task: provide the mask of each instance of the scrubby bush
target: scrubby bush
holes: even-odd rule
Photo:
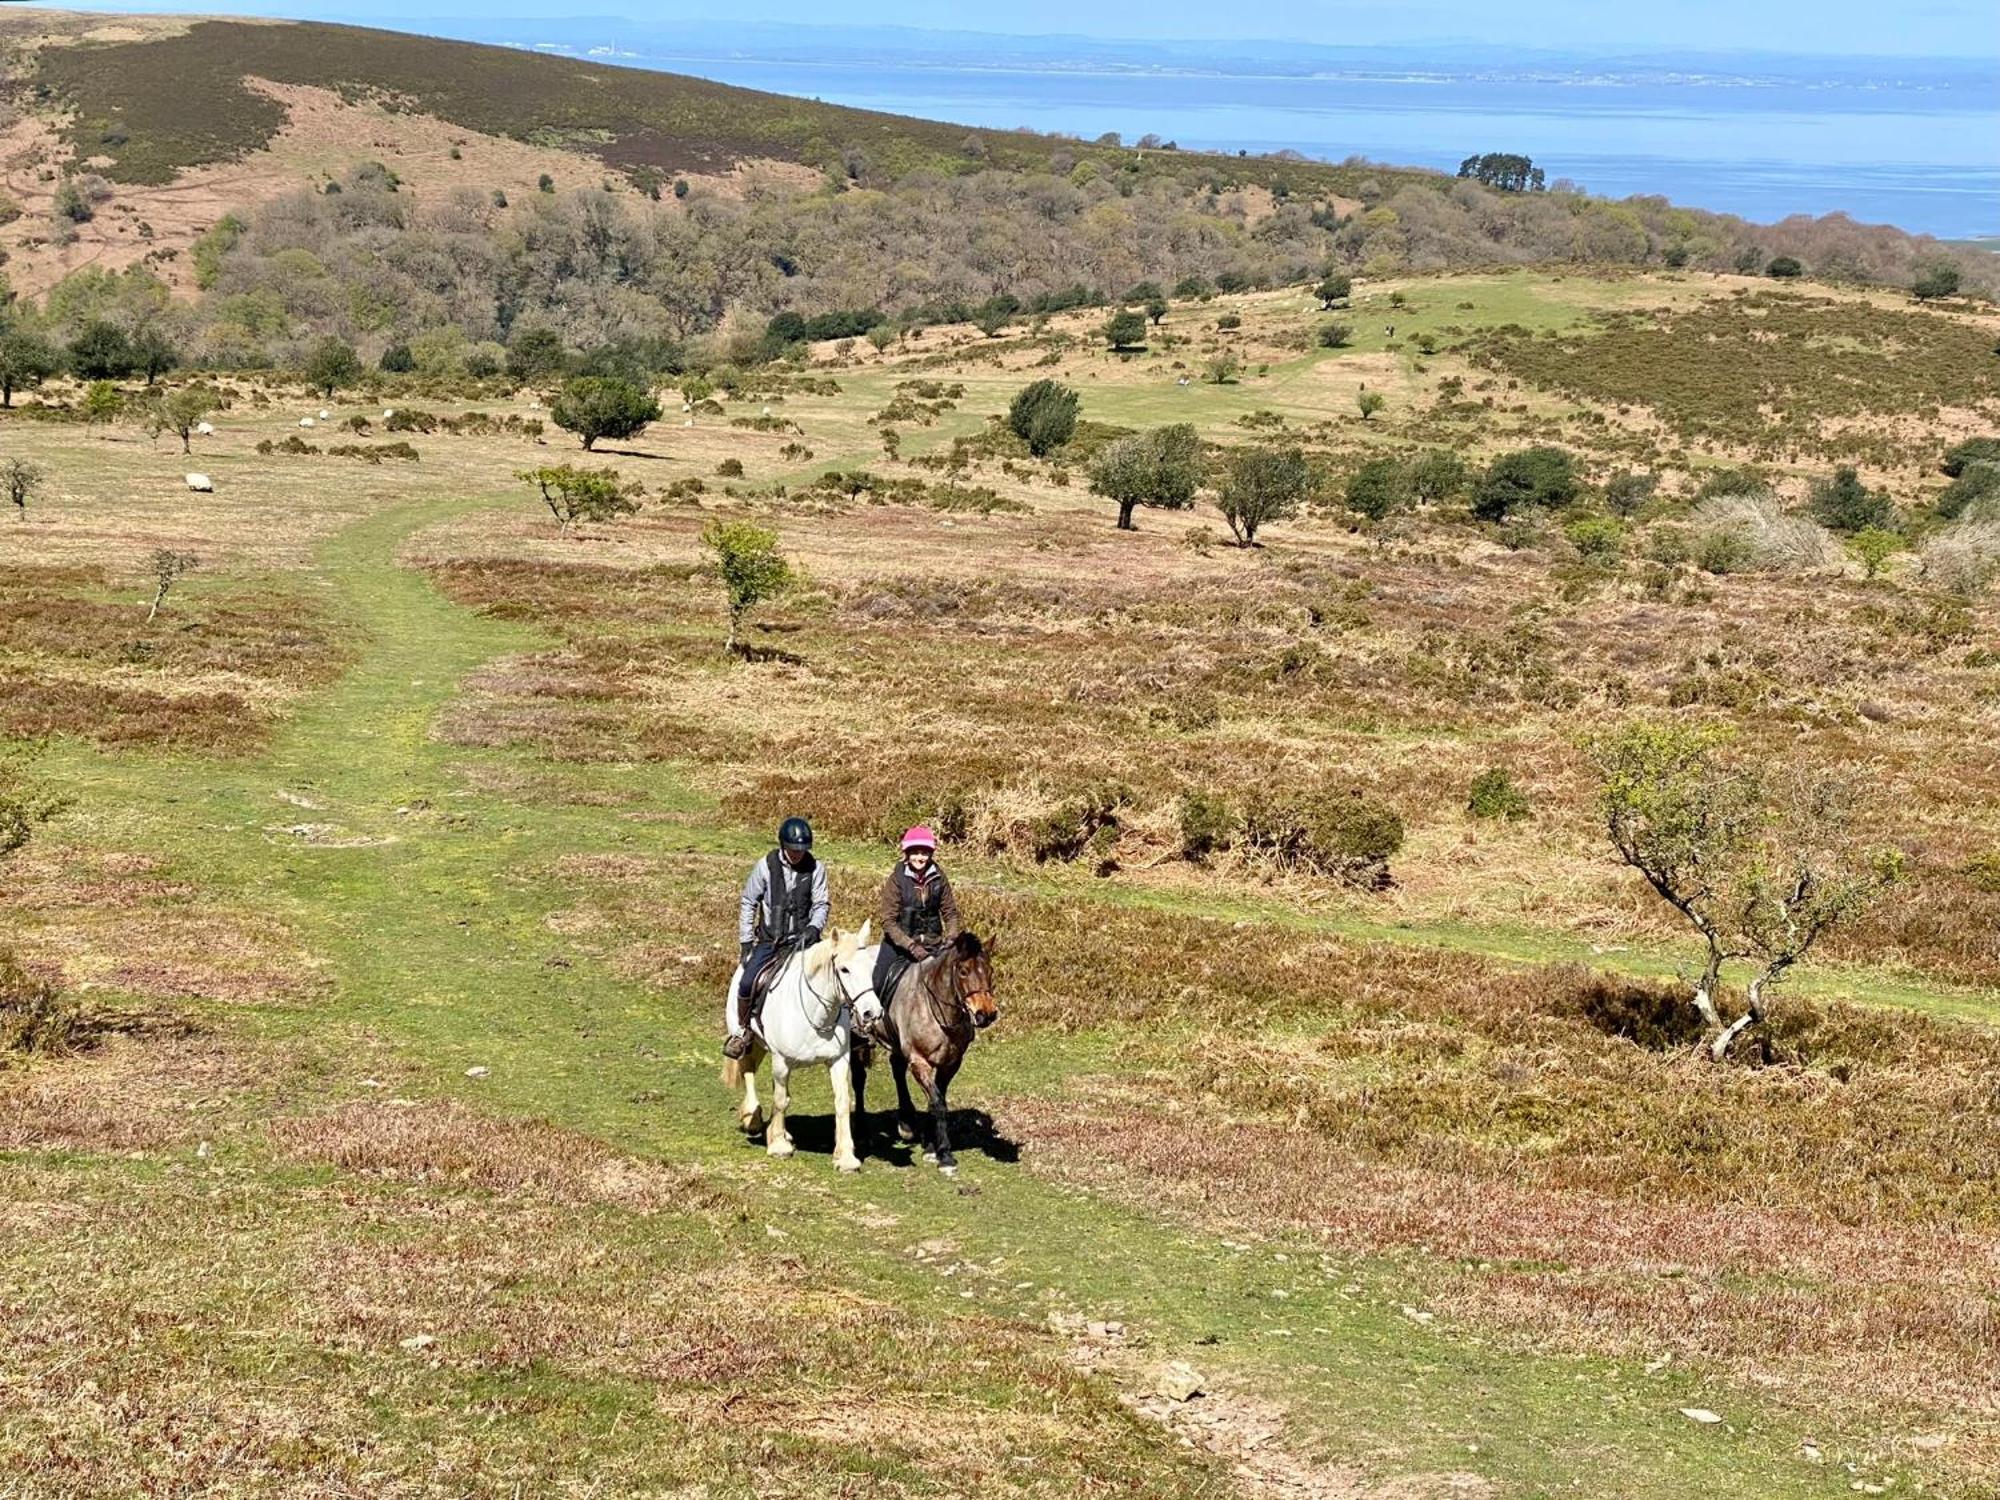
[[[1407,471],[1411,493],[1423,504],[1447,504],[1464,492],[1470,482],[1471,474],[1465,462],[1449,450],[1433,448],[1410,463]]]
[[[1658,476],[1652,473],[1621,470],[1608,481],[1605,487],[1605,505],[1616,515],[1627,518],[1637,516],[1650,503],[1657,491],[1659,482]]]
[[[1259,447],[1240,451],[1230,457],[1219,487],[1217,504],[1240,546],[1253,546],[1258,533],[1266,524],[1295,516],[1311,485],[1311,470],[1301,450],[1296,447]]]
[[[1400,814],[1351,787],[1327,787],[1298,797],[1282,798],[1263,791],[1253,792],[1243,808],[1240,843],[1288,868],[1299,868],[1375,889],[1389,884],[1388,860],[1404,845],[1404,827]]]
[[[1903,547],[1903,538],[1894,531],[1870,527],[1849,537],[1848,548],[1863,565],[1865,578],[1876,578],[1887,560]]]
[[[1074,390],[1054,380],[1036,380],[1016,394],[1009,408],[1007,425],[1028,447],[1031,454],[1041,458],[1068,442],[1075,433],[1080,399]]]
[[[740,478],[744,476],[745,470],[740,459],[728,458],[721,461],[717,466],[716,472],[719,477],[728,478]]]
[[[1528,816],[1531,809],[1528,797],[1514,783],[1511,773],[1506,768],[1494,767],[1482,772],[1473,779],[1466,809],[1472,817],[1483,819],[1517,820]]]
[[[1184,794],[1179,805],[1179,825],[1182,853],[1185,858],[1199,862],[1211,854],[1228,848],[1237,831],[1238,819],[1224,797],[1198,790]]]
[[[1413,495],[1409,470],[1400,462],[1391,458],[1376,458],[1365,463],[1348,478],[1343,499],[1349,509],[1370,520],[1379,520],[1408,506]]]
[[[1814,484],[1808,506],[1815,519],[1832,531],[1850,535],[1872,528],[1886,528],[1894,522],[1894,507],[1886,495],[1865,488],[1853,466],[1842,466],[1830,477]]]
[[[1918,573],[1926,585],[1968,597],[1981,593],[2000,575],[2000,519],[1964,521],[1925,540],[1918,554]]]
[[[1709,572],[1770,571],[1801,572],[1838,565],[1841,555],[1831,536],[1811,519],[1787,515],[1775,497],[1767,494],[1725,494],[1700,503],[1689,519],[1694,541],[1694,560]]]
[[[13,1055],[59,1055],[70,1050],[81,1032],[80,1009],[47,980],[24,968],[11,950],[0,948],[0,1067]]]
[[[1804,266],[1795,256],[1781,255],[1773,258],[1765,268],[1765,275],[1777,279],[1796,279],[1804,274]]]
[[[1961,476],[1969,466],[1981,464],[2000,466],[2000,437],[1984,436],[1963,440],[1945,452],[1940,467],[1947,476],[1955,478]]]
[[[1334,349],[1346,347],[1352,342],[1352,325],[1336,320],[1330,320],[1319,324],[1315,334],[1316,341],[1320,347]]]
[[[1519,509],[1530,507],[1554,508],[1568,503],[1576,495],[1578,484],[1574,460],[1566,450],[1551,446],[1541,446],[1504,455],[1492,464],[1478,482],[1471,506],[1480,520],[1502,521]]]
[[[1613,517],[1596,516],[1583,518],[1569,524],[1564,530],[1565,537],[1586,561],[1601,564],[1615,563],[1624,556],[1625,532],[1623,525]]]

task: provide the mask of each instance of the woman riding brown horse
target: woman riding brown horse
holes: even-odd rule
[[[947,946],[904,971],[891,994],[882,994],[891,1061],[898,1094],[898,1135],[913,1142],[918,1136],[906,1074],[913,1072],[927,1097],[933,1140],[930,1156],[948,1176],[957,1172],[949,1136],[947,1090],[978,1031],[997,1021],[989,952],[976,935],[963,931]],[[863,1100],[870,1051],[857,1040],[851,1057],[857,1119],[865,1118]]]

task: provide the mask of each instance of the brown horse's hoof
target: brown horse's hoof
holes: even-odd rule
[[[898,1138],[904,1142],[913,1142],[916,1138],[916,1132],[913,1126],[905,1122],[899,1120],[896,1126]]]

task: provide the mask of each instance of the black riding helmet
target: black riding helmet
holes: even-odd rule
[[[810,824],[802,817],[793,816],[786,819],[779,828],[778,839],[781,848],[789,850],[810,850],[813,843],[813,834]]]

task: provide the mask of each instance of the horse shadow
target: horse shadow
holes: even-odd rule
[[[929,1114],[920,1108],[915,1116],[919,1139],[915,1142],[902,1141],[897,1134],[897,1116],[894,1107],[853,1115],[856,1150],[867,1161],[877,1161],[903,1169],[922,1163],[922,1153],[929,1148]],[[1002,1133],[991,1116],[983,1109],[952,1107],[948,1112],[948,1127],[954,1153],[961,1156],[974,1151],[997,1163],[1014,1164],[1020,1160],[1020,1144]],[[801,1154],[834,1154],[834,1118],[831,1114],[787,1115],[787,1129]]]

